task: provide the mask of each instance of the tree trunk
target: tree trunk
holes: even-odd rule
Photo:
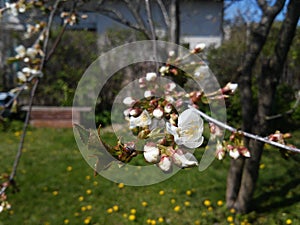
[[[268,131],[268,124],[266,120],[266,116],[270,115],[276,89],[280,75],[282,72],[284,63],[295,33],[296,28],[299,17],[299,12],[300,2],[296,0],[290,0],[286,17],[282,25],[280,35],[274,50],[274,56],[263,63],[261,70],[261,74],[258,81],[258,102],[255,115],[253,114],[252,95],[251,87],[252,83],[252,70],[255,60],[258,56],[265,42],[274,19],[280,10],[273,11],[274,14],[270,14],[269,10],[265,9],[264,13],[269,16],[265,16],[252,34],[252,41],[249,52],[244,64],[239,72],[241,77],[240,81],[242,109],[243,113],[243,129],[257,134],[263,136],[267,135]],[[231,166],[229,172],[227,180],[227,190],[226,194],[227,206],[235,208],[239,212],[243,213],[248,212],[251,208],[251,202],[258,176],[259,166],[260,161],[263,150],[263,144],[252,140],[245,143],[251,153],[251,158],[247,159],[240,159],[239,162],[231,162]],[[278,5],[282,8],[283,5]]]

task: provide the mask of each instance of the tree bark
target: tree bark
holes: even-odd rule
[[[267,7],[263,3],[264,15],[260,23],[252,33],[252,40],[249,53],[246,55],[246,59],[239,72],[240,74],[241,101],[243,114],[243,129],[257,134],[261,136],[267,135],[268,131],[268,123],[265,116],[270,115],[276,89],[283,66],[287,56],[288,51],[293,39],[299,17],[299,1],[295,0],[290,0],[286,17],[283,22],[278,40],[274,50],[274,56],[264,61],[261,70],[261,74],[258,79],[258,102],[255,108],[256,112],[253,111],[252,98],[252,69],[259,54],[265,42],[274,19],[285,3],[279,0],[272,8]],[[251,153],[251,158],[247,159],[240,159],[239,162],[231,162],[231,166],[229,172],[227,180],[227,190],[226,194],[227,206],[235,208],[239,212],[244,213],[251,210],[251,202],[259,172],[259,165],[263,149],[263,144],[252,140],[245,142]],[[278,3],[276,10],[273,8]]]

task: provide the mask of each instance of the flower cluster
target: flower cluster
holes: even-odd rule
[[[216,150],[216,157],[220,160],[222,160],[225,156],[226,152],[228,152],[230,157],[231,157],[234,159],[236,159],[240,157],[241,156],[246,157],[250,157],[250,151],[245,146],[243,138],[243,134],[238,132],[234,132],[236,133],[232,133],[229,139],[229,141],[223,141],[222,143],[219,141],[217,141]]]

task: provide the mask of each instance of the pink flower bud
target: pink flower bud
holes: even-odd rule
[[[218,142],[216,146],[216,158],[217,156],[218,160],[222,160],[225,156],[225,152],[224,148],[220,142]]]
[[[203,51],[205,49],[206,45],[204,43],[200,43],[196,45],[193,50],[192,53],[199,53]]]
[[[166,113],[171,113],[172,109],[173,109],[172,104],[168,103],[169,104],[165,105],[164,110]]]
[[[222,94],[233,94],[236,90],[238,86],[238,84],[229,82],[230,83],[225,84],[227,85],[221,89]]]

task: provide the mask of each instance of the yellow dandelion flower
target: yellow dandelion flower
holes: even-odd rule
[[[133,221],[137,218],[136,217],[134,214],[130,214],[132,215],[129,215],[128,219],[131,221]]]
[[[174,207],[174,211],[177,212],[179,212],[181,208],[180,209],[180,205],[179,207],[178,205]]]
[[[128,216],[127,212],[126,214],[125,212],[123,215],[123,218],[127,218]]]
[[[85,178],[87,179],[85,180],[90,180],[91,178],[90,174],[89,176],[88,174]]]
[[[222,200],[218,200],[217,203],[218,206],[222,206],[223,205],[223,201]]]
[[[234,208],[231,208],[230,211],[230,213],[234,214],[236,211]]]
[[[171,204],[175,204],[176,202],[176,200],[172,198],[171,200]]]
[[[67,219],[65,219],[64,222],[64,224],[69,224],[69,220]]]
[[[164,195],[166,193],[162,190],[160,190],[159,193],[159,195]]]
[[[118,189],[119,188],[121,189],[125,187],[124,183],[119,183],[118,185]]]
[[[164,222],[164,218],[163,217],[159,217],[158,220],[159,223],[163,223]]]
[[[208,211],[213,211],[213,207],[209,206],[208,209]]]
[[[96,182],[95,180],[93,183],[94,186],[97,186],[98,184],[97,180]]]
[[[88,205],[86,206],[87,210],[91,210],[92,209],[92,205]]]
[[[205,206],[208,207],[212,204],[211,203],[210,200],[205,200],[204,203]]]
[[[151,220],[151,225],[156,225],[156,220]]]
[[[115,205],[111,208],[113,208],[113,211],[117,212],[119,209],[118,205]]]
[[[113,208],[108,208],[107,210],[107,214],[108,212],[109,214],[113,212]]]
[[[86,211],[88,209],[84,206],[82,206],[81,209],[82,212]]]
[[[92,190],[91,189],[87,189],[86,192],[86,194],[90,195],[92,192]]]
[[[130,211],[131,214],[136,214],[136,209],[132,208]]]
[[[200,220],[196,220],[194,223],[194,225],[200,225]]]
[[[152,219],[151,221],[151,219],[147,219],[146,222],[147,224],[151,224]]]
[[[288,225],[292,224],[292,220],[291,219],[287,219],[286,222],[287,225]]]
[[[264,169],[265,168],[265,164],[263,163],[262,162],[259,166],[260,169]]]
[[[207,213],[206,212],[202,212],[201,215],[202,217],[206,217],[207,215]]]
[[[145,201],[144,201],[141,203],[143,207],[147,207],[148,205],[149,204]]]
[[[57,196],[59,194],[58,191],[54,191],[51,193],[55,196]]]
[[[81,195],[78,199],[78,201],[83,201],[84,199],[83,195],[82,197]]]
[[[72,171],[72,166],[68,166],[66,170],[69,172]]]
[[[227,219],[228,222],[230,223],[234,221],[233,217],[232,216],[228,216]]]
[[[79,212],[75,212],[74,215],[76,217],[80,216],[80,213]]]
[[[187,208],[188,207],[192,204],[188,201],[185,201],[184,204]]]
[[[192,195],[192,191],[191,190],[187,190],[186,193],[186,195],[191,196]]]
[[[90,224],[91,220],[89,217],[85,219],[84,220],[84,224]]]

